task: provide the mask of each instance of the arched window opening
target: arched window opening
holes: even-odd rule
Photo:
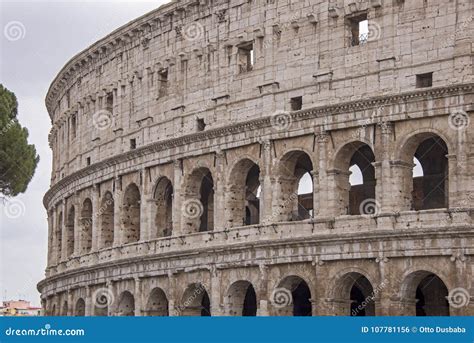
[[[81,250],[82,254],[86,254],[90,252],[92,247],[92,235],[93,215],[92,200],[86,198],[83,203],[81,213],[81,228],[82,226],[81,235],[81,240],[80,238],[81,246]]]
[[[140,211],[141,199],[140,192],[138,188],[135,184],[130,184],[127,188],[124,194],[123,202],[122,215],[122,225],[124,230],[122,240],[124,244],[134,243],[140,241]]]
[[[416,299],[416,316],[449,316],[448,289],[442,280],[434,274],[426,275],[417,286],[415,295]]]
[[[312,316],[311,292],[307,283],[301,278],[297,276],[290,276],[283,279],[275,290],[272,295],[272,302],[278,304],[276,309],[277,315],[286,316]],[[283,304],[280,303],[283,298]],[[291,295],[291,299],[287,299],[290,297]]]
[[[171,181],[167,178],[163,176],[158,183],[155,189],[154,195],[154,199],[156,203],[156,214],[155,218],[156,230],[156,238],[167,237],[172,236],[173,224],[173,218],[172,220],[173,212],[172,206],[173,204],[173,193],[174,195],[173,187]]]
[[[350,310],[350,316],[375,316],[375,310],[374,293],[373,288],[369,280],[364,276],[355,273],[352,277],[353,277],[353,283],[349,295],[351,303]]]
[[[186,290],[181,301],[182,315],[185,316],[211,316],[210,299],[204,285],[200,284],[191,284]]]
[[[84,299],[81,298],[77,300],[74,313],[75,316],[85,316],[85,303]]]
[[[422,176],[413,176],[412,209],[417,210],[423,210],[441,208],[448,208],[448,158],[447,160],[448,149],[446,144],[438,135],[424,140],[418,146],[414,155],[420,166],[423,172]]]
[[[112,194],[109,192],[107,192],[104,197],[102,201],[101,207],[100,224],[99,247],[100,249],[104,249],[109,248],[113,246],[114,236],[114,200]]]
[[[200,200],[203,207],[202,214],[200,220],[199,232],[212,231],[214,228],[214,182],[211,174],[209,170],[205,175],[202,181],[200,189]]]
[[[154,288],[150,294],[146,307],[146,316],[168,316],[168,301],[166,296],[163,290],[159,288]]]
[[[130,293],[131,292],[125,291],[120,295],[118,305],[118,316],[134,316],[135,314],[135,303],[134,296]]]
[[[312,178],[313,166],[310,156],[303,151],[292,151],[285,154],[280,161],[279,166],[279,179],[278,177],[279,196],[276,200],[274,206],[274,213],[280,213],[279,221],[297,221],[309,219],[314,216],[314,207],[313,203],[314,195],[313,176]]]
[[[370,200],[375,204],[375,190],[376,186],[375,173],[375,169],[373,165],[375,158],[371,148],[367,145],[363,144],[353,154],[350,161],[350,168],[356,169],[356,174],[354,175],[354,179],[359,177],[359,180],[355,180],[355,183],[350,185],[349,196],[349,214],[354,215],[365,214],[363,208],[363,203]]]
[[[67,316],[68,314],[68,303],[66,300],[63,304],[62,310],[61,312],[61,316]]]
[[[259,189],[261,193],[260,180],[260,169],[255,163],[248,172],[245,184],[245,199],[246,197],[245,206],[246,210],[245,225],[254,225],[259,223],[260,217],[260,198]]]
[[[256,316],[257,312],[257,299],[255,290],[253,286],[250,282],[241,280],[243,281],[238,281],[232,284],[229,289],[225,301],[226,313],[231,316]]]
[[[75,210],[74,206],[71,206],[69,210],[67,215],[66,232],[66,255],[68,258],[74,253],[74,249],[75,221]]]

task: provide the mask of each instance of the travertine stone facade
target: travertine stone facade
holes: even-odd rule
[[[51,187],[43,200],[49,217],[49,245],[46,277],[38,286],[48,315],[474,315],[474,235],[473,216],[474,184],[474,148],[472,114],[474,110],[473,29],[474,3],[470,0],[363,0],[177,0],[129,23],[72,58],[54,80],[45,100],[53,125],[49,138],[54,158]],[[413,174],[414,160],[423,171]],[[359,182],[350,176],[359,173]]]

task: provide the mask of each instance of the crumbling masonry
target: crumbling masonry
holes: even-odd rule
[[[328,0],[176,0],[125,25],[69,60],[53,82],[45,100],[53,125],[49,141],[54,154],[51,187],[43,199],[49,218],[49,244],[46,277],[38,286],[47,315],[356,315],[474,315],[474,240],[473,219],[474,181],[473,98],[473,0]]]

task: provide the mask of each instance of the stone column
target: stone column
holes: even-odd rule
[[[316,216],[321,214],[320,209],[320,203],[321,205],[320,198],[320,192],[319,175],[319,171],[313,169],[311,173],[310,172],[313,183],[313,217],[317,217]]]
[[[373,290],[374,294],[375,310],[375,316],[390,316],[390,300],[389,296],[391,287],[390,273],[388,269],[388,265],[389,261],[387,257],[380,257],[375,260],[379,265],[379,278],[380,282]]]
[[[223,315],[223,310],[221,306],[221,282],[219,272],[215,266],[211,266],[210,271],[210,278],[211,282],[210,289],[210,294],[211,316],[219,316]]]
[[[173,236],[179,236],[183,234],[182,223],[183,219],[182,218],[182,205],[183,191],[182,187],[183,171],[182,161],[177,159],[174,163],[174,188],[173,207],[173,211],[172,215],[173,219]]]
[[[147,177],[146,178],[147,172],[145,168],[140,171],[141,186],[140,184],[141,191],[140,189],[141,196],[140,213],[140,222],[141,220],[140,229],[140,241],[146,241],[150,239],[151,235],[151,224],[150,220],[152,209],[150,201],[151,195],[151,187]]]
[[[135,280],[135,289],[134,293],[135,307],[134,315],[137,317],[142,315],[143,306],[142,287],[142,281],[137,277],[133,280]]]
[[[179,300],[177,300],[177,289],[176,280],[172,272],[170,270],[168,273],[169,294],[167,295],[169,296],[168,303],[168,312],[169,316],[179,316],[180,312],[177,310],[177,306],[179,306]]]
[[[214,213],[214,230],[220,230],[225,228],[225,216],[223,215],[225,212],[225,180],[226,182],[225,173],[226,161],[224,152],[218,151],[215,156],[216,160],[215,191],[214,198],[215,196],[214,204],[215,208]]]
[[[69,288],[67,291],[67,304],[68,302],[67,311],[67,316],[72,316],[74,315],[73,310],[73,295],[71,290]]]
[[[413,162],[406,162],[399,160],[390,161],[390,167],[391,173],[389,182],[390,182],[392,191],[389,198],[385,200],[385,203],[389,202],[387,206],[390,206],[395,212],[411,210],[412,204],[412,200],[413,180],[412,176]]]
[[[113,196],[114,200],[114,238],[113,247],[117,247],[121,245],[123,240],[122,236],[123,232],[122,227],[122,219],[121,215],[122,203],[122,181],[120,175],[114,179],[114,192]]]
[[[257,316],[269,316],[269,303],[268,298],[269,300],[268,291],[268,267],[263,264],[259,264],[260,276],[260,282],[256,291],[257,293],[257,299],[260,299],[258,306],[257,312]]]
[[[85,308],[85,316],[92,316],[93,314],[93,309],[94,303],[92,300],[91,290],[89,286],[86,286]]]
[[[100,225],[101,213],[106,209],[101,209],[100,202],[100,188],[99,184],[93,184],[92,195],[92,235],[91,252],[96,252],[100,246],[98,244],[100,232]]]
[[[319,154],[319,174],[318,172],[319,184],[318,194],[319,200],[319,207],[318,216],[335,216],[334,203],[329,202],[332,200],[331,191],[332,184],[329,184],[330,180],[328,174],[328,148],[329,136],[326,132],[322,132],[317,134],[317,138]]]
[[[271,180],[272,164],[272,157],[271,153],[272,149],[272,141],[265,141],[261,143],[262,155],[261,159],[263,164],[260,169],[260,182],[261,186],[260,203],[260,218],[259,222],[263,223],[271,220],[272,212],[272,184]]]
[[[73,256],[79,256],[81,252],[80,240],[81,236],[81,223],[80,219],[81,213],[81,208],[79,200],[80,198],[80,193],[76,192],[74,196],[74,206],[75,210],[74,227],[74,249]]]
[[[376,184],[376,201],[378,205],[378,212],[380,213],[393,212],[397,210],[392,197],[393,190],[392,187],[392,180],[390,166],[390,154],[393,132],[392,123],[388,122],[383,122],[378,124],[380,135],[378,135],[378,144],[376,144],[374,154],[378,160],[374,163]]]
[[[111,303],[108,304],[107,311],[107,316],[114,316],[115,313],[114,308],[118,302],[117,295],[115,291],[115,287],[114,286],[113,281],[109,280],[106,283],[106,287],[108,291],[108,295],[109,293],[111,296]]]
[[[48,269],[52,266],[53,262],[53,258],[54,238],[54,208],[52,208],[47,212],[48,216],[48,243],[47,264]]]

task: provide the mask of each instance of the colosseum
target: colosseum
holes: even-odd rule
[[[44,198],[49,224],[48,258],[45,278],[38,285],[46,315],[67,316],[299,316],[474,315],[474,170],[474,147],[472,117],[474,111],[473,30],[474,3],[470,0],[329,0],[175,0],[121,27],[72,58],[53,81],[45,100],[53,125],[48,139],[53,153],[51,186]]]

